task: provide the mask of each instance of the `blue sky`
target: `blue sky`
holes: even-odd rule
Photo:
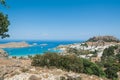
[[[46,40],[81,40],[88,39],[89,37],[101,35],[112,35],[117,37],[120,38],[120,0],[6,0],[8,5],[11,7],[9,9],[1,8],[0,10],[9,15],[9,19],[11,23],[10,27],[9,28],[9,33],[11,37],[8,39],[23,39],[23,40],[27,39]]]

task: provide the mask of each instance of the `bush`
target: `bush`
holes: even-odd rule
[[[91,62],[85,59],[83,59],[84,71],[84,73],[92,75],[93,74],[98,76],[105,77],[105,73],[103,72],[102,68],[101,68],[94,63]]]
[[[18,58],[20,59],[26,59],[26,58],[22,56],[20,57]]]
[[[32,55],[28,55],[28,58],[31,59],[33,58]]]
[[[103,51],[103,55],[102,58],[112,56],[114,55],[114,48],[115,50],[114,46],[110,46],[112,47],[107,48]]]
[[[105,74],[102,70],[101,68],[100,68],[95,64],[85,59],[79,58],[74,55],[65,55],[65,56],[57,54],[58,53],[52,53],[48,52],[48,53],[41,55],[37,55],[33,57],[32,61],[32,65],[34,66],[38,66],[45,67],[45,66],[49,68],[50,67],[54,66],[61,69],[69,71],[77,72],[78,73],[84,73],[92,75],[93,74],[99,76],[105,76]]]
[[[104,71],[106,75],[106,77],[113,80],[117,80],[118,76],[117,73],[120,69],[120,63],[119,65],[120,59],[120,54],[118,53],[117,55],[113,52],[118,49],[118,46],[112,46],[108,48],[106,48],[103,52],[103,54],[101,58],[102,61],[100,62],[103,66],[104,69],[105,67],[105,71]]]
[[[120,53],[116,55],[117,62],[118,60],[120,64]]]
[[[118,78],[117,71],[118,73],[119,69],[117,66],[113,66],[108,68],[105,70],[105,72],[107,76],[107,78],[112,79],[114,80]]]
[[[13,60],[14,59],[18,58],[16,56],[12,56]]]

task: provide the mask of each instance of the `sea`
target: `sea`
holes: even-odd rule
[[[60,45],[66,45],[76,43],[80,43],[84,41],[48,41],[34,40],[28,40],[24,41],[26,42],[31,45],[33,45],[29,47],[17,48],[4,48],[4,49],[8,54],[8,55],[12,57],[13,56],[18,56],[16,57],[25,56],[39,54],[44,54],[46,52],[62,52],[60,50],[56,50],[55,48]],[[1,42],[0,40],[0,44],[2,44],[12,42],[22,42],[22,40],[2,40]]]

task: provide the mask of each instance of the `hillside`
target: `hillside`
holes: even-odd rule
[[[110,79],[102,78],[101,78],[97,76],[93,75],[89,75],[81,73],[68,72],[60,69],[55,68],[47,69],[49,68],[37,67],[31,66],[31,60],[27,59],[22,60],[24,59],[0,59],[0,80],[108,80]]]
[[[61,45],[57,47],[59,49],[63,51],[62,54],[63,55],[76,55],[78,57],[86,59],[94,63],[100,67],[105,73],[107,78],[111,79],[112,80],[119,80],[120,78],[120,74],[118,74],[120,71],[120,44],[119,39],[115,38],[117,37],[111,36],[97,36],[92,38],[91,38],[85,42],[83,43],[78,43],[66,45]]]
[[[95,42],[99,41],[110,42],[119,42],[120,40],[113,36],[95,36],[87,40],[87,42]]]
[[[19,58],[19,59],[15,57],[11,58],[6,58],[0,59],[0,80],[110,80],[108,79],[114,80],[118,79],[119,80],[120,74],[120,44],[118,39],[114,37],[107,36],[108,37],[104,36],[100,37],[94,37],[90,39],[95,41],[92,41],[94,42],[88,40],[88,42],[82,43],[77,43],[66,45],[61,45],[56,48],[57,49],[61,50],[63,51],[59,54],[57,53],[53,53],[49,52],[41,55],[30,56],[29,54],[28,58]]]

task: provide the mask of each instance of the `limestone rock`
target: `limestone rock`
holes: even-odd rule
[[[6,53],[3,49],[0,49],[0,58],[3,58],[8,57],[7,51]]]

